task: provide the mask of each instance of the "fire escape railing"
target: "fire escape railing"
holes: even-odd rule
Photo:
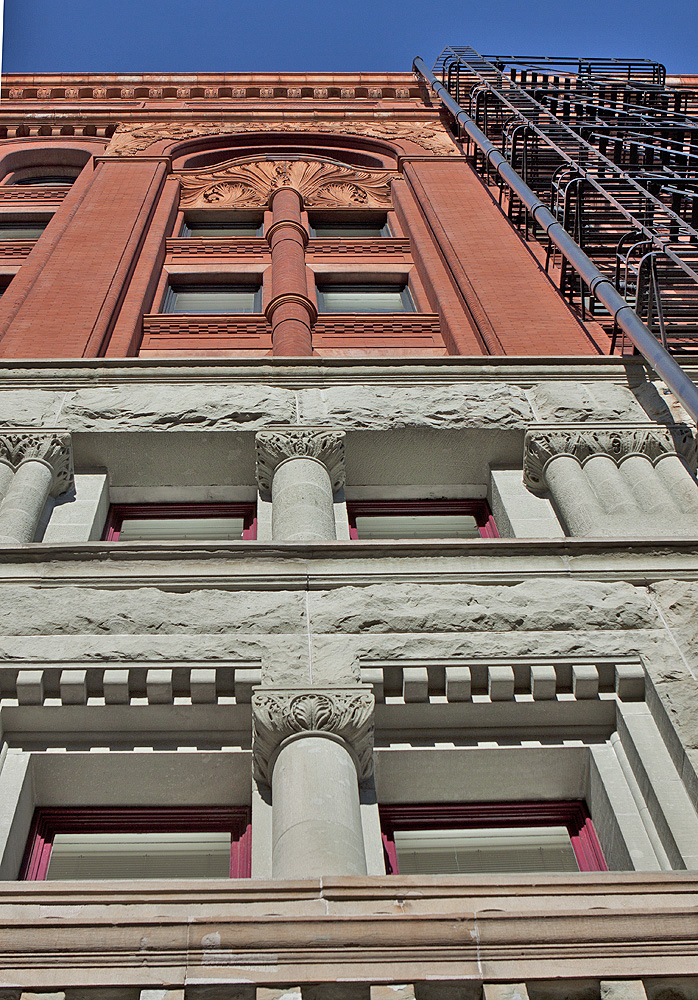
[[[564,291],[571,289],[570,274],[576,277],[583,305],[585,289],[591,303],[598,303],[613,325],[641,353],[693,417],[698,420],[698,389],[667,349],[667,297],[660,285],[668,265],[683,276],[678,305],[695,325],[698,342],[698,231],[585,139],[547,109],[499,68],[470,49],[447,49],[437,64],[449,86],[440,83],[421,58],[414,59],[414,71],[429,85],[453,118],[459,135],[473,153],[475,165],[508,195],[510,216],[520,208],[526,230],[544,238],[552,252],[561,254]],[[639,88],[623,80],[622,99],[628,107],[627,92],[644,94],[661,90],[663,67],[643,61],[602,61],[614,64],[614,72],[643,80]],[[650,268],[619,260],[619,253],[639,255],[638,245],[655,258]],[[660,340],[632,307],[641,306],[649,296],[651,322],[658,324]],[[682,127],[698,125],[698,121],[678,111],[669,123]],[[566,81],[556,74],[552,89],[565,88]],[[550,208],[540,199],[536,186],[549,195]],[[645,107],[632,120],[653,118]],[[500,139],[503,152],[488,138],[487,131]],[[470,115],[453,94],[470,102]],[[675,170],[666,178],[674,187],[678,182]],[[587,112],[573,114],[589,126]],[[612,90],[619,82],[601,77]],[[570,91],[570,108],[580,95]],[[528,140],[525,155],[516,145]],[[663,123],[667,121],[666,112],[659,108]],[[696,291],[695,311],[692,298],[693,287]],[[592,210],[584,214],[585,200]],[[638,283],[645,280],[649,293]],[[628,233],[635,237],[628,247]],[[585,251],[591,241],[594,252]],[[623,289],[622,281],[633,285]]]

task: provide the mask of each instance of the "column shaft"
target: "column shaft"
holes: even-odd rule
[[[618,515],[626,515],[636,521],[642,518],[642,513],[616,463],[609,455],[599,453],[591,456],[584,464],[584,472],[588,479],[607,514]]]
[[[578,460],[568,455],[555,456],[548,464],[545,473],[546,480],[554,502],[565,522],[571,536],[581,536],[602,533],[604,513],[592,489]]]
[[[21,463],[17,469],[6,496],[0,507],[0,542],[7,544],[25,543],[33,541],[41,515],[50,492],[53,481],[53,471],[48,464],[40,460],[30,459]]]
[[[301,196],[295,189],[283,188],[275,192],[272,199],[273,222],[268,235],[272,259],[272,299],[266,309],[272,328],[273,355],[290,356],[312,355],[311,325],[315,314],[315,308],[308,298],[305,261],[305,245],[307,236],[301,221]]]
[[[698,518],[698,486],[682,461],[677,454],[668,454],[658,460],[656,467],[657,474],[670,492],[676,504],[684,516]]]
[[[334,740],[310,734],[288,743],[282,749],[274,765],[272,777],[272,878],[279,879],[312,878],[327,876],[363,875],[367,873],[361,821],[357,772],[353,759],[345,746]]]
[[[649,459],[642,455],[631,455],[620,464],[620,472],[640,506],[653,520],[657,520],[660,525],[674,519],[681,514],[671,495]]]
[[[6,461],[0,460],[0,503],[3,499],[6,496],[12,482],[14,475],[14,468]]]
[[[292,457],[280,463],[274,473],[272,483],[272,537],[274,541],[324,541],[336,539],[332,483],[326,467],[320,460],[309,457]]]

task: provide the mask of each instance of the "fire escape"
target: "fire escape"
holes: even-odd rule
[[[499,193],[499,202],[527,240],[541,243],[547,268],[571,304],[606,327],[611,339],[611,352],[634,349],[617,323],[617,310],[608,310],[594,293],[593,281],[587,282],[550,237],[550,226],[543,226],[501,172],[492,169],[493,157],[478,139],[478,131],[494,146],[642,320],[666,351],[681,355],[698,353],[698,93],[667,88],[664,66],[647,60],[545,58],[524,56],[482,56],[470,47],[447,47],[440,56],[431,75],[417,59],[415,70],[430,84],[440,75],[444,88],[435,87],[451,113],[454,101],[462,115],[454,114],[454,130],[473,166]]]

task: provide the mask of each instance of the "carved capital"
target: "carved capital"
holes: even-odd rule
[[[355,687],[346,689],[257,689],[252,698],[253,738],[253,753],[256,778],[270,785],[274,763],[284,743],[301,735],[319,735],[333,738],[344,743],[355,758],[359,780],[364,780],[371,775],[374,725],[374,697],[368,688]]]
[[[14,429],[0,429],[0,460],[12,466],[16,470],[24,461],[37,460],[50,466],[53,473],[52,496],[57,496],[70,490],[74,484],[72,446],[70,434],[59,430]]]
[[[255,438],[258,487],[261,493],[268,497],[271,493],[271,485],[274,473],[280,463],[290,458],[299,457],[315,458],[326,466],[334,492],[344,485],[345,477],[344,449],[345,433],[339,430],[320,428],[285,428],[277,430],[259,431]]]
[[[696,440],[690,427],[684,424],[670,425],[616,423],[602,424],[568,424],[558,423],[533,425],[526,433],[524,448],[524,485],[533,492],[545,491],[545,478],[547,467],[554,458],[564,456],[575,458],[582,465],[595,455],[605,455],[619,465],[626,459],[634,455],[643,455],[654,464],[664,456],[674,454],[684,458],[691,468],[696,466]]]

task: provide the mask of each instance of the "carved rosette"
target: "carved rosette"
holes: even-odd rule
[[[374,723],[374,696],[368,689],[355,687],[347,689],[258,689],[252,696],[253,750],[255,774],[258,780],[270,784],[274,763],[285,741],[302,734],[329,736],[345,743],[355,759],[359,780],[364,780],[371,776]]]
[[[366,121],[337,121],[319,122],[309,118],[290,121],[266,122],[253,121],[241,122],[177,122],[121,123],[113,136],[106,151],[108,155],[123,156],[140,155],[152,145],[162,140],[179,141],[197,137],[230,134],[272,132],[302,132],[348,136],[359,136],[394,141],[408,140],[420,146],[433,156],[454,156],[460,153],[445,128],[439,124],[435,125],[430,122]],[[369,98],[380,99],[382,92],[369,90]]]
[[[259,431],[255,438],[257,480],[260,492],[265,497],[271,496],[271,485],[275,470],[285,460],[296,457],[317,459],[325,465],[331,480],[333,492],[344,486],[345,470],[344,453],[345,433],[339,430],[315,428],[285,428],[278,430]]]
[[[392,171],[355,169],[331,160],[294,157],[285,160],[260,160],[256,158],[242,158],[224,163],[206,171],[184,172],[179,174],[181,186],[181,207],[186,209],[206,207],[266,207],[273,192],[280,188],[291,187],[299,192],[307,207],[351,207],[388,208],[391,204],[390,183],[398,174]]]
[[[41,431],[13,429],[0,431],[0,460],[10,465],[15,470],[25,461],[35,460],[40,461],[50,466],[53,473],[52,496],[58,496],[70,490],[74,484],[74,479],[71,438],[69,433],[62,431]]]
[[[643,455],[654,464],[662,457],[673,454],[682,457],[692,469],[696,465],[696,440],[690,426],[683,424],[670,425],[634,424],[613,423],[609,424],[542,424],[531,427],[526,433],[524,447],[524,485],[533,492],[545,491],[545,476],[548,465],[556,457],[565,456],[574,457],[582,466],[593,455],[606,455],[619,465],[630,456]]]

